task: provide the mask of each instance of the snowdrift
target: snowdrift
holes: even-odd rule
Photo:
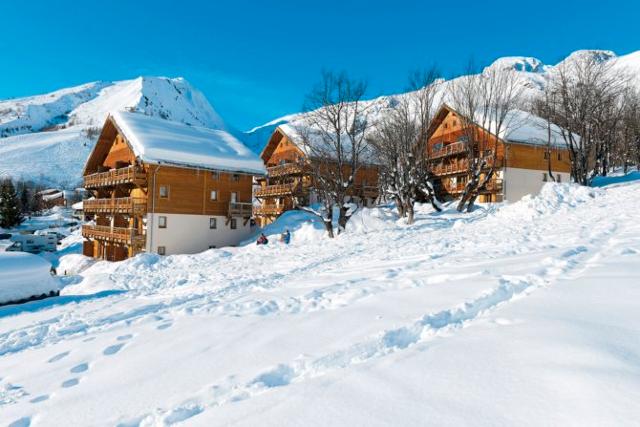
[[[49,295],[58,292],[60,288],[60,284],[50,273],[50,264],[44,259],[36,255],[25,253],[0,252],[0,304],[4,304],[17,301]]]
[[[66,295],[84,295],[113,290],[140,293],[172,291],[189,292],[184,284],[194,283],[213,288],[228,286],[233,287],[254,279],[259,281],[262,273],[259,262],[282,264],[290,256],[296,257],[303,251],[320,255],[340,251],[350,251],[352,247],[367,244],[383,247],[389,244],[388,238],[400,243],[404,239],[412,243],[434,239],[432,232],[448,230],[464,242],[466,233],[475,233],[478,228],[489,234],[497,228],[512,229],[514,233],[520,232],[522,221],[531,221],[559,212],[572,210],[598,197],[605,190],[569,184],[547,183],[537,197],[528,196],[515,203],[480,205],[472,214],[463,214],[456,212],[454,204],[445,205],[443,212],[435,212],[429,204],[416,205],[416,222],[410,226],[398,217],[393,205],[361,209],[357,211],[347,225],[347,231],[333,239],[328,239],[322,221],[312,214],[302,211],[290,211],[285,213],[274,222],[263,229],[269,240],[269,245],[257,246],[255,242],[257,235],[245,241],[241,246],[207,250],[199,254],[163,256],[152,254],[143,254],[121,262],[97,262],[93,264],[82,257],[62,257],[60,267],[81,275],[81,280],[65,288],[62,293]],[[279,235],[288,229],[292,233],[289,246],[279,241]],[[211,270],[217,270],[229,284],[212,279]],[[232,262],[243,267],[232,274],[224,273]],[[190,292],[202,291],[195,286]]]

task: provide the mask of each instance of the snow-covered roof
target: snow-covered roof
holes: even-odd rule
[[[35,194],[40,195],[45,195],[50,194],[57,193],[61,192],[61,190],[53,188],[49,188],[38,192]]]
[[[562,129],[558,126],[552,123],[550,125],[550,135],[548,131],[548,122],[543,118],[522,110],[515,109],[509,111],[506,116],[504,121],[503,128],[497,136],[505,142],[535,145],[547,145],[550,137],[550,145],[558,147],[565,147],[566,144],[562,136]],[[477,112],[475,119],[475,123],[491,133],[495,134],[496,127],[495,122],[487,122],[483,120],[483,116],[481,112]],[[447,105],[443,105],[443,109],[454,112],[459,115],[461,114]],[[579,136],[574,134],[575,139],[579,139]]]
[[[501,133],[500,138],[508,142],[520,143],[536,145],[546,145],[550,139],[551,146],[565,146],[566,144],[562,136],[560,127],[552,123],[550,126],[550,136],[548,130],[548,122],[543,118],[521,110],[511,110],[507,115],[505,130]]]
[[[140,157],[144,162],[152,164],[171,164],[257,174],[266,174],[262,160],[232,135],[225,131],[187,125],[137,113],[125,112],[115,112],[111,117],[116,125],[130,144],[136,156]]]
[[[62,191],[58,191],[60,192],[50,194],[46,194],[42,196],[42,200],[47,201],[56,200],[54,199],[64,198],[64,192]]]
[[[83,201],[78,201],[80,202],[75,203],[72,205],[72,209],[77,210],[83,210]]]
[[[279,125],[278,128],[283,133],[307,156],[313,156],[314,153],[322,152],[330,155],[334,151],[333,147],[324,140],[318,130],[308,125],[302,119],[298,121]],[[361,160],[364,162],[374,164],[376,160],[371,146],[365,141],[362,142]],[[349,150],[350,139],[348,135],[343,135],[342,140],[344,144],[345,150]]]

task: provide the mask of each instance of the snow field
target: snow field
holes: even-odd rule
[[[639,283],[640,229],[636,216],[640,185],[634,182],[593,190],[562,184],[547,184],[540,196],[509,205],[483,206],[470,215],[419,207],[416,224],[407,227],[387,208],[361,210],[349,225],[350,232],[332,241],[322,238],[321,225],[297,212],[270,228],[270,245],[211,250],[197,255],[160,257],[147,254],[121,263],[98,262],[82,271],[59,299],[0,312],[0,422],[28,421],[34,425],[169,425],[180,423],[197,425],[370,424],[494,424],[626,424],[640,413],[629,400],[640,391],[638,369],[637,310],[631,305]],[[292,229],[292,243],[287,246],[276,241],[283,227]]]

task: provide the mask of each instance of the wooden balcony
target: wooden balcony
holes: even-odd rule
[[[268,185],[255,190],[254,195],[259,198],[292,195],[299,192],[301,189],[300,183],[289,183],[287,184]]]
[[[435,159],[450,156],[456,154],[462,153],[466,153],[467,149],[466,143],[458,142],[456,143],[449,144],[438,150],[434,150],[431,154],[430,158]]]
[[[253,208],[253,204],[249,202],[250,203],[244,202],[230,202],[229,204],[228,217],[240,217],[249,218],[252,216]]]
[[[131,184],[139,186],[146,186],[146,174],[143,169],[135,166],[131,166],[123,168],[115,169],[108,171],[84,176],[84,187],[88,189],[93,189],[107,187],[111,187],[126,184]]]
[[[124,198],[115,198],[95,199],[91,199],[83,201],[83,211],[86,213],[108,213],[131,214],[145,214],[147,210],[147,198],[138,198],[126,197]]]
[[[457,194],[462,193],[467,183],[442,183],[442,189],[448,193],[453,194]],[[503,183],[501,179],[494,179],[487,183],[484,189],[481,193],[485,193],[487,192],[494,193],[498,193],[502,191],[503,187]]]
[[[264,206],[254,207],[253,211],[253,215],[257,217],[264,216],[277,216],[281,214],[286,211],[292,208],[284,205],[262,205]]]
[[[303,166],[297,163],[288,163],[276,166],[268,167],[267,172],[269,177],[278,177],[290,175],[298,175],[303,174],[304,170]]]
[[[136,246],[144,246],[146,239],[145,233],[132,228],[116,227],[93,225],[83,225],[82,230],[82,236],[89,239],[95,239],[118,243]]]
[[[448,193],[453,194],[457,194],[462,193],[466,185],[466,183],[455,183],[457,184],[449,183],[444,183],[446,184],[442,184],[442,189]]]
[[[372,198],[376,198],[378,195],[378,188],[377,186],[359,185],[355,185],[353,188],[352,194],[355,196],[360,196]]]
[[[486,190],[492,192],[501,192],[503,189],[503,180],[501,179],[495,179],[490,181],[489,181],[486,186]]]
[[[464,162],[460,162],[455,164],[439,165],[433,168],[433,173],[438,176],[455,174],[462,173],[466,173],[468,170],[468,164],[465,160]]]

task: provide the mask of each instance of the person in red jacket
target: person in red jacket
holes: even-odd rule
[[[264,245],[268,244],[268,240],[264,233],[261,233],[256,243],[258,245]]]

